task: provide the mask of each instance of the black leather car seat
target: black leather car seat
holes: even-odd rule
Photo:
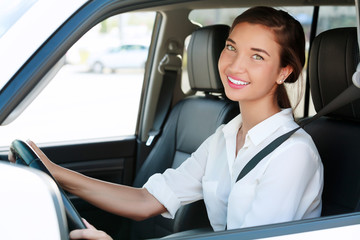
[[[191,89],[205,92],[205,96],[192,96],[178,102],[172,110],[164,126],[163,132],[154,147],[137,174],[134,184],[135,187],[142,187],[149,177],[154,174],[163,172],[168,168],[176,168],[197,149],[204,140],[216,131],[218,126],[227,122],[240,113],[238,103],[233,102],[225,98],[223,91],[223,87],[219,75],[217,65],[218,59],[221,52],[225,45],[225,41],[228,36],[229,27],[225,25],[214,25],[197,29],[192,35],[188,49],[188,72]],[[132,235],[133,239],[139,239],[161,237],[180,231],[201,227],[210,226],[207,217],[203,201],[199,201],[194,203],[184,206],[178,210],[174,220],[165,218],[161,216],[154,217],[144,221],[138,222],[133,222]]]
[[[323,207],[322,216],[346,213],[355,211],[360,198],[360,150],[359,146],[360,140],[360,101],[357,100],[321,118],[306,126],[305,129],[312,137],[317,147],[323,162],[324,168],[324,178]],[[312,98],[317,112],[349,86],[352,84],[352,76],[356,69],[359,59],[359,54],[356,28],[342,28],[338,29],[333,29],[319,34],[315,39],[312,46],[309,61],[309,75]]]

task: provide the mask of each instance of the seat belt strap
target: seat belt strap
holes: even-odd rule
[[[156,116],[154,120],[153,127],[149,132],[148,134],[149,136],[146,143],[147,146],[150,146],[155,138],[161,133],[162,126],[168,113],[169,112],[173,96],[174,89],[177,77],[177,71],[167,70],[165,70],[163,78],[163,82],[161,88],[156,111],[155,116]]]
[[[252,170],[260,161],[274,150],[290,137],[291,135],[297,131],[300,127],[298,127],[280,136],[274,140],[259,152],[247,163],[238,176],[236,182],[243,178],[246,174]]]
[[[294,129],[284,134],[277,138],[269,144],[254,156],[245,166],[239,174],[236,182],[240,180],[254,168],[260,161],[274,150],[294,134],[298,129],[303,127],[308,124],[316,120],[322,116],[331,112],[351,102],[360,98],[360,88],[359,88],[352,84],[339,95],[318,112],[317,114],[300,124],[300,127]]]
[[[178,72],[182,66],[182,59],[180,55],[175,53],[167,53],[160,62],[158,67],[158,71],[163,75],[163,79],[156,110],[155,117],[152,129],[148,132],[148,138],[146,142],[146,146],[150,146],[155,138],[160,134],[164,123],[167,116],[169,112],[172,101],[175,85],[177,78]]]

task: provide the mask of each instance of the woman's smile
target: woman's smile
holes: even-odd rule
[[[249,82],[247,82],[241,79],[239,79],[235,77],[227,76],[228,80],[228,83],[231,88],[239,89],[243,88],[251,83]]]

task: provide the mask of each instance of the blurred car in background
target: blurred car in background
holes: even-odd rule
[[[148,54],[148,47],[144,45],[136,45],[126,44],[115,48],[111,48],[104,52],[89,57],[88,64],[90,71],[98,73],[102,73],[106,69],[113,71],[117,69],[130,68],[144,68],[145,64]]]

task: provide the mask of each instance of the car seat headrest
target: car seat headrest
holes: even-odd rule
[[[208,26],[198,29],[192,34],[188,49],[188,72],[190,85],[191,89],[199,91],[222,93],[223,91],[223,85],[222,85],[218,70],[218,60],[222,50],[224,49],[225,43],[229,33],[229,26],[225,25],[211,25],[213,26]]]
[[[339,28],[326,31],[318,35],[314,40],[311,49],[309,60],[309,75],[312,98],[317,112],[352,84],[352,76],[354,73],[359,62],[359,52],[357,38],[357,31],[355,27],[348,28]],[[357,100],[327,115],[334,117],[339,117],[356,120],[360,120],[360,101]]]

